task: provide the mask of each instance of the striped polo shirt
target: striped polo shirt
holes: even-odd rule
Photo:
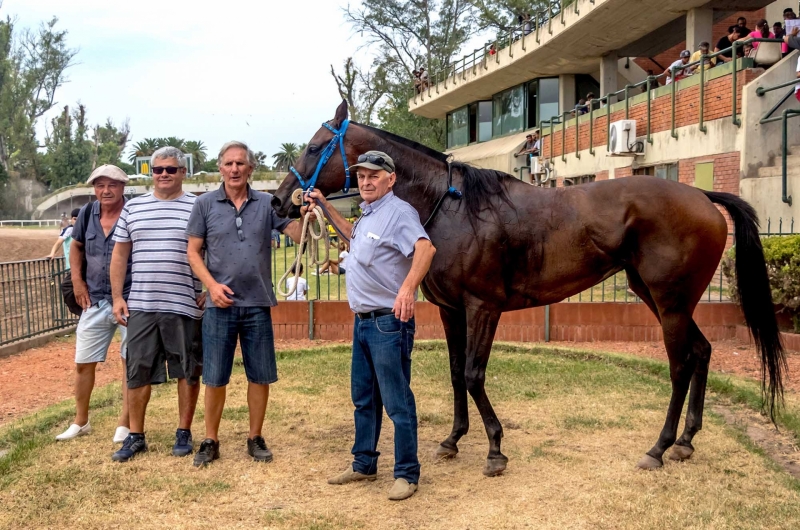
[[[195,277],[188,263],[186,226],[197,196],[187,192],[174,200],[160,200],[151,192],[126,202],[118,221],[113,239],[117,242],[132,242],[132,286],[127,302],[130,311],[178,313],[195,319],[201,318],[204,312],[196,306],[196,299],[202,288],[200,281]]]

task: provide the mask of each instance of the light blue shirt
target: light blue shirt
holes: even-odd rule
[[[421,239],[430,240],[420,221],[418,212],[408,203],[398,198],[391,191],[380,199],[371,203],[361,203],[362,215],[355,224],[350,243],[350,252],[347,258],[347,281],[346,286],[349,304],[353,312],[368,312],[393,307],[400,287],[410,271],[416,242]]]

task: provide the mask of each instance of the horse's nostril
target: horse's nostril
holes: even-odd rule
[[[277,210],[281,208],[282,203],[280,199],[274,196],[273,197],[271,203],[272,207]]]

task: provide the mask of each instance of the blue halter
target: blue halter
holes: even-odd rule
[[[295,175],[304,191],[309,191],[315,187],[318,177],[321,171],[335,151],[338,143],[340,149],[345,171],[345,182],[343,192],[348,193],[350,186],[350,172],[346,157],[344,142],[346,131],[349,125],[349,119],[345,119],[338,130],[333,128],[327,122],[321,125],[331,131],[334,135],[321,154],[319,161],[313,174],[310,179],[305,180],[293,166],[288,169]]]

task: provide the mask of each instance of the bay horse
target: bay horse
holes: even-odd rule
[[[347,188],[350,180],[343,167],[368,150],[382,150],[395,160],[397,177],[393,192],[416,208],[423,222],[434,214],[426,229],[437,252],[421,289],[428,300],[438,306],[446,335],[454,399],[453,429],[439,447],[436,455],[445,458],[458,454],[458,442],[469,430],[467,393],[475,400],[490,443],[484,474],[491,477],[504,472],[508,459],[501,451],[502,428],[484,388],[486,370],[501,313],[555,303],[583,291],[624,270],[632,289],[660,321],[669,362],[672,391],[664,425],[654,446],[636,463],[642,470],[662,467],[664,453],[671,447],[670,459],[685,460],[694,453],[693,438],[701,428],[711,347],[693,319],[693,312],[714,274],[726,245],[728,230],[726,220],[715,204],[728,211],[735,227],[736,281],[744,317],[760,354],[762,395],[772,420],[782,395],[782,379],[786,366],[770,292],[756,214],[747,202],[731,194],[705,191],[683,184],[647,176],[602,181],[563,188],[537,188],[501,172],[449,161],[447,156],[413,141],[347,119],[347,105],[343,102],[332,119],[316,132],[271,201],[280,216],[296,216],[299,212],[289,197],[299,186],[313,184],[325,195]],[[684,429],[679,439],[676,433],[687,393],[689,400]],[[447,193],[450,185],[463,193],[462,200]]]

